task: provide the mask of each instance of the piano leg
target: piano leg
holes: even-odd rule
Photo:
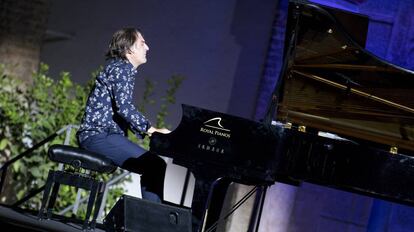
[[[260,221],[265,199],[268,186],[258,186],[258,188],[256,192],[255,201],[253,208],[253,210],[252,215],[250,220],[248,232],[257,232],[259,229]]]
[[[193,225],[193,232],[205,232],[207,231],[212,232],[217,230],[210,227],[214,226],[219,219],[222,208],[226,194],[228,188],[231,182],[228,179],[220,178],[216,180],[204,177],[196,177],[195,186],[193,199],[192,203]]]

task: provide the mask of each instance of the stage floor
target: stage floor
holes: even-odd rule
[[[37,212],[33,211],[29,211],[16,208],[12,208],[4,205],[0,205],[0,231],[4,232],[8,231],[13,232],[18,232],[23,231],[27,232],[34,231],[44,231],[67,232],[77,232],[82,231],[82,221],[76,219],[59,216],[55,216],[49,220],[38,220],[37,216]],[[104,226],[101,224],[97,224],[95,232],[104,232]]]

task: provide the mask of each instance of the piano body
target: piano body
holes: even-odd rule
[[[210,186],[218,178],[245,184],[266,186],[278,181],[293,184],[299,184],[304,181],[389,200],[414,206],[414,73],[379,59],[363,48],[365,41],[367,21],[361,16],[302,1],[291,1],[289,5],[289,15],[286,33],[284,57],[284,65],[273,95],[267,116],[263,122],[257,122],[199,108],[187,106],[183,106],[183,117],[179,126],[169,134],[154,134],[151,139],[151,150],[157,154],[173,158],[174,163],[188,167],[201,182]],[[193,203],[196,217],[201,218],[201,205],[208,205],[213,211],[212,202]],[[202,230],[209,228],[218,217],[217,213],[212,220],[204,219]],[[204,201],[209,197],[199,192],[200,199]],[[279,123],[272,124],[270,119],[275,119]]]
[[[186,167],[194,174],[196,181],[192,205],[193,215],[198,219],[203,218],[207,202],[214,198],[213,204],[209,204],[209,218],[205,220],[205,231],[215,231],[207,229],[217,221],[224,198],[220,193],[216,193],[219,197],[211,197],[211,187],[215,186],[223,195],[231,181],[249,185],[272,185],[275,180],[275,157],[280,139],[277,128],[261,123],[221,113],[195,107],[183,105],[183,112],[181,122],[175,130],[168,134],[153,133],[150,143],[150,150],[157,154],[173,158],[173,163]],[[200,226],[196,222],[194,226]]]

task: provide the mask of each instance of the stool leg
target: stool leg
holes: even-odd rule
[[[96,202],[94,208],[94,214],[91,223],[91,229],[94,230],[96,224],[96,220],[102,203],[105,187],[105,183],[103,182],[99,182],[98,187],[98,192]]]
[[[56,201],[57,195],[59,190],[60,184],[55,182],[53,186],[53,187],[50,199],[49,198],[49,203],[47,209],[47,218],[51,218],[52,212],[53,207]]]
[[[48,199],[52,185],[54,181],[54,171],[49,171],[47,181],[45,185],[45,189],[44,189],[42,201],[40,211],[39,209],[38,218],[40,219],[44,219],[44,212]]]
[[[89,218],[91,214],[94,203],[96,198],[98,186],[98,184],[97,182],[93,182],[92,185],[88,202],[87,209],[87,210],[83,227],[83,230],[87,230],[88,226]]]

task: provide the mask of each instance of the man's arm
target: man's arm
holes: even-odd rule
[[[129,124],[131,129],[135,134],[140,133],[147,132],[151,125],[149,121],[138,111],[132,103],[133,85],[133,81],[129,80],[126,74],[126,71],[121,69],[116,72],[118,70],[112,70],[110,74],[112,77],[111,90],[115,105],[117,113]]]

